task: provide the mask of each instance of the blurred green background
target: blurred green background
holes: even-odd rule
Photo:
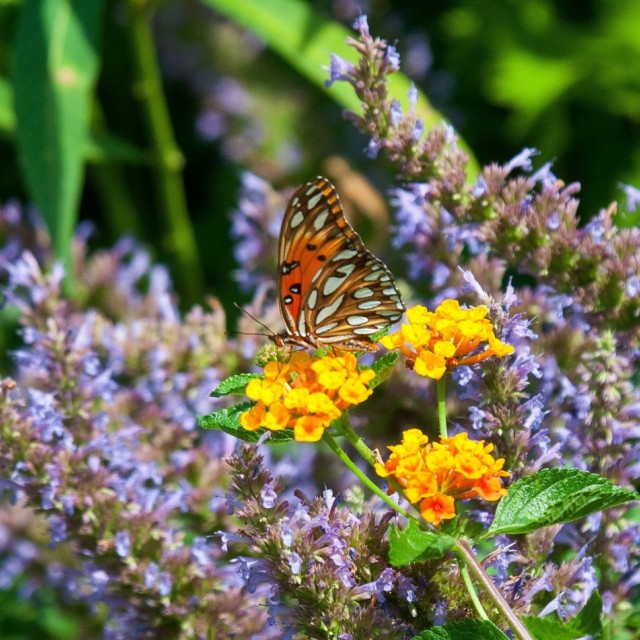
[[[453,124],[480,164],[506,161],[526,146],[540,149],[536,167],[553,160],[556,176],[582,184],[581,214],[584,221],[621,196],[620,183],[640,184],[640,4],[635,0],[471,0],[416,2],[405,0],[171,0],[0,0],[0,203],[15,201],[38,208],[48,223],[60,259],[68,259],[70,234],[80,219],[94,222],[93,246],[109,246],[127,232],[137,237],[169,267],[185,307],[214,293],[229,311],[244,298],[229,275],[235,267],[229,235],[229,216],[236,202],[242,170],[252,171],[281,188],[342,167],[366,176],[373,189],[384,191],[394,180],[387,166],[362,154],[367,142],[341,115],[345,106],[355,108],[348,86],[323,87],[330,52],[348,56],[344,41],[356,16],[367,13],[372,33],[398,44],[404,75],[417,84],[432,107]],[[77,609],[61,611],[58,596],[47,589],[24,601],[17,585],[0,593],[0,638],[86,638],[86,612]],[[620,224],[634,224],[638,219],[632,214],[619,216]],[[13,328],[5,328],[2,348]]]
[[[381,163],[363,156],[366,140],[341,118],[349,90],[346,85],[328,94],[322,85],[330,52],[345,54],[346,29],[360,12],[368,14],[372,32],[398,44],[404,73],[418,85],[432,105],[454,125],[480,162],[506,161],[526,146],[540,149],[537,165],[553,160],[555,173],[567,182],[582,183],[582,216],[587,219],[620,195],[620,182],[640,185],[640,4],[632,0],[492,2],[488,0],[413,2],[397,0],[270,1],[176,0],[171,2],[121,1],[0,0],[0,199],[34,203],[53,224],[59,253],[63,253],[76,218],[95,221],[94,243],[106,247],[124,233],[133,233],[169,264],[186,305],[201,299],[204,291],[220,296],[226,305],[242,297],[227,276],[233,264],[227,232],[241,170],[248,169],[280,186],[301,182],[325,170],[327,156],[338,156],[383,190],[392,180]],[[83,37],[66,39],[69,64],[61,63],[59,74],[76,64],[81,80],[70,97],[38,85],[48,80],[42,63],[61,31],[50,30],[50,43],[41,42],[47,24],[55,19],[58,5],[70,5],[79,13]],[[148,72],[139,68],[150,43],[157,58],[170,143],[153,138],[162,134],[162,111],[149,96]],[[196,243],[193,255],[180,258],[185,233]],[[170,154],[168,171],[158,171],[158,153]],[[290,5],[304,11],[304,20],[295,21]]]

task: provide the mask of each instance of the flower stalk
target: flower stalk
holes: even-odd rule
[[[157,205],[163,221],[165,237],[164,244],[175,264],[174,274],[179,283],[185,305],[202,299],[203,283],[194,231],[190,223],[185,191],[181,175],[184,159],[174,137],[168,107],[164,93],[151,27],[152,3],[139,0],[129,0],[129,31],[136,75],[135,79],[136,95],[140,103],[151,142],[157,192]]]
[[[326,430],[323,435],[323,439],[325,442],[345,466],[356,475],[363,484],[379,497],[396,512],[405,517],[410,517],[409,513],[396,503],[362,472],[359,468],[344,451],[332,435]]]
[[[437,391],[438,422],[439,426],[439,432],[441,437],[444,438],[448,437],[446,418],[446,405],[445,401],[446,395],[446,375],[438,380],[436,385]]]
[[[467,541],[461,538],[457,541],[455,549],[457,558],[461,566],[464,564],[473,576],[484,588],[487,594],[508,622],[515,636],[520,640],[533,640],[527,629],[504,598],[499,590],[494,584],[479,562]]]
[[[471,574],[485,589],[489,596],[508,622],[519,640],[533,640],[524,626],[485,571],[475,556],[472,549],[464,539],[459,539],[456,544],[455,552],[462,578],[474,607],[480,618],[484,620],[490,619],[483,607],[471,578]],[[360,478],[365,485],[388,504],[394,510],[407,518],[413,517],[393,501],[372,482],[353,462],[339,446],[332,436],[325,432],[324,439],[342,462]],[[348,440],[365,461],[374,465],[375,454],[356,433],[351,424],[346,412],[335,424],[337,432]],[[444,405],[444,376],[438,383],[439,414],[440,407]],[[390,476],[389,481],[400,494],[404,496],[403,487]]]

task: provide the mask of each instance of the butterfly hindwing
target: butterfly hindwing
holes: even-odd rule
[[[364,350],[376,347],[368,337],[393,323],[401,317],[404,307],[390,272],[384,264],[364,247],[361,239],[346,220],[335,189],[327,179],[318,177],[300,187],[293,195],[285,213],[280,238],[278,268],[278,292],[280,308],[286,327],[286,335],[281,337],[282,341],[309,347],[332,345],[345,349]]]

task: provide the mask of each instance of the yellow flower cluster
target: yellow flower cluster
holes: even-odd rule
[[[262,427],[272,430],[293,429],[295,440],[309,442],[320,440],[326,427],[348,407],[362,402],[373,393],[368,385],[375,376],[374,370],[368,369],[358,370],[356,357],[350,352],[314,357],[303,351],[292,352],[287,362],[271,361],[264,366],[264,378],[250,380],[245,394],[256,403],[251,409],[241,414],[239,420],[241,426],[245,429],[252,431]]]
[[[455,499],[465,499],[479,497],[488,501],[496,501],[508,492],[502,487],[500,478],[511,475],[502,470],[504,459],[494,459],[491,454],[494,445],[469,439],[465,432],[452,437],[440,438],[440,442],[429,443],[428,437],[418,429],[411,429],[404,432],[401,444],[387,447],[392,453],[386,462],[378,461],[375,466],[376,472],[383,477],[393,476],[403,488],[406,498],[413,504],[418,504],[422,518],[435,525],[439,525],[443,520],[455,517]]]
[[[495,335],[492,325],[486,317],[488,310],[485,306],[463,309],[457,300],[447,299],[433,312],[429,312],[426,307],[418,305],[406,311],[409,324],[403,324],[398,332],[386,336],[380,340],[381,344],[388,349],[399,349],[407,358],[407,365],[420,375],[438,380],[448,371],[460,365],[474,364],[494,355],[501,357],[511,354],[514,350],[513,346],[501,342]]]

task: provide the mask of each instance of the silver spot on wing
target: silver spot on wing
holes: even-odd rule
[[[315,329],[315,333],[318,334],[322,334],[326,332],[331,330],[337,326],[338,326],[338,322],[332,322],[325,325],[323,325]]]
[[[346,294],[342,294],[334,300],[332,304],[324,307],[319,311],[315,319],[316,326],[331,316],[341,305]]]
[[[362,302],[357,305],[359,309],[364,310],[368,310],[373,309],[380,305],[382,303],[378,300],[367,300],[369,301]]]
[[[320,231],[324,227],[327,218],[329,214],[329,209],[324,209],[315,217],[313,222],[313,226],[316,231]]]
[[[381,330],[377,327],[372,326],[368,326],[366,327],[360,327],[353,329],[353,333],[359,335],[370,335],[375,333]]]
[[[319,192],[314,196],[309,198],[307,202],[307,209],[310,211],[315,207],[322,197],[323,193]]]
[[[385,274],[384,273],[380,267],[377,268],[373,270],[362,279],[365,281],[370,282],[375,281],[382,278],[380,277]]]
[[[356,299],[360,299],[369,297],[373,295],[375,295],[374,294],[373,290],[367,287],[361,287],[354,292],[352,293],[352,297]]]
[[[299,226],[304,220],[304,216],[301,210],[298,210],[293,216],[291,220],[290,225],[291,228],[295,228]]]
[[[358,253],[356,250],[348,249],[344,249],[337,254],[332,258],[332,262],[344,260],[348,260],[358,255]]]
[[[402,314],[392,310],[381,310],[376,312],[377,315],[383,317],[388,318],[390,322],[394,322],[401,318]]]
[[[336,275],[329,277],[325,283],[322,291],[325,296],[329,296],[335,292],[349,275],[354,271],[356,265],[353,262],[340,267],[335,270]]]

